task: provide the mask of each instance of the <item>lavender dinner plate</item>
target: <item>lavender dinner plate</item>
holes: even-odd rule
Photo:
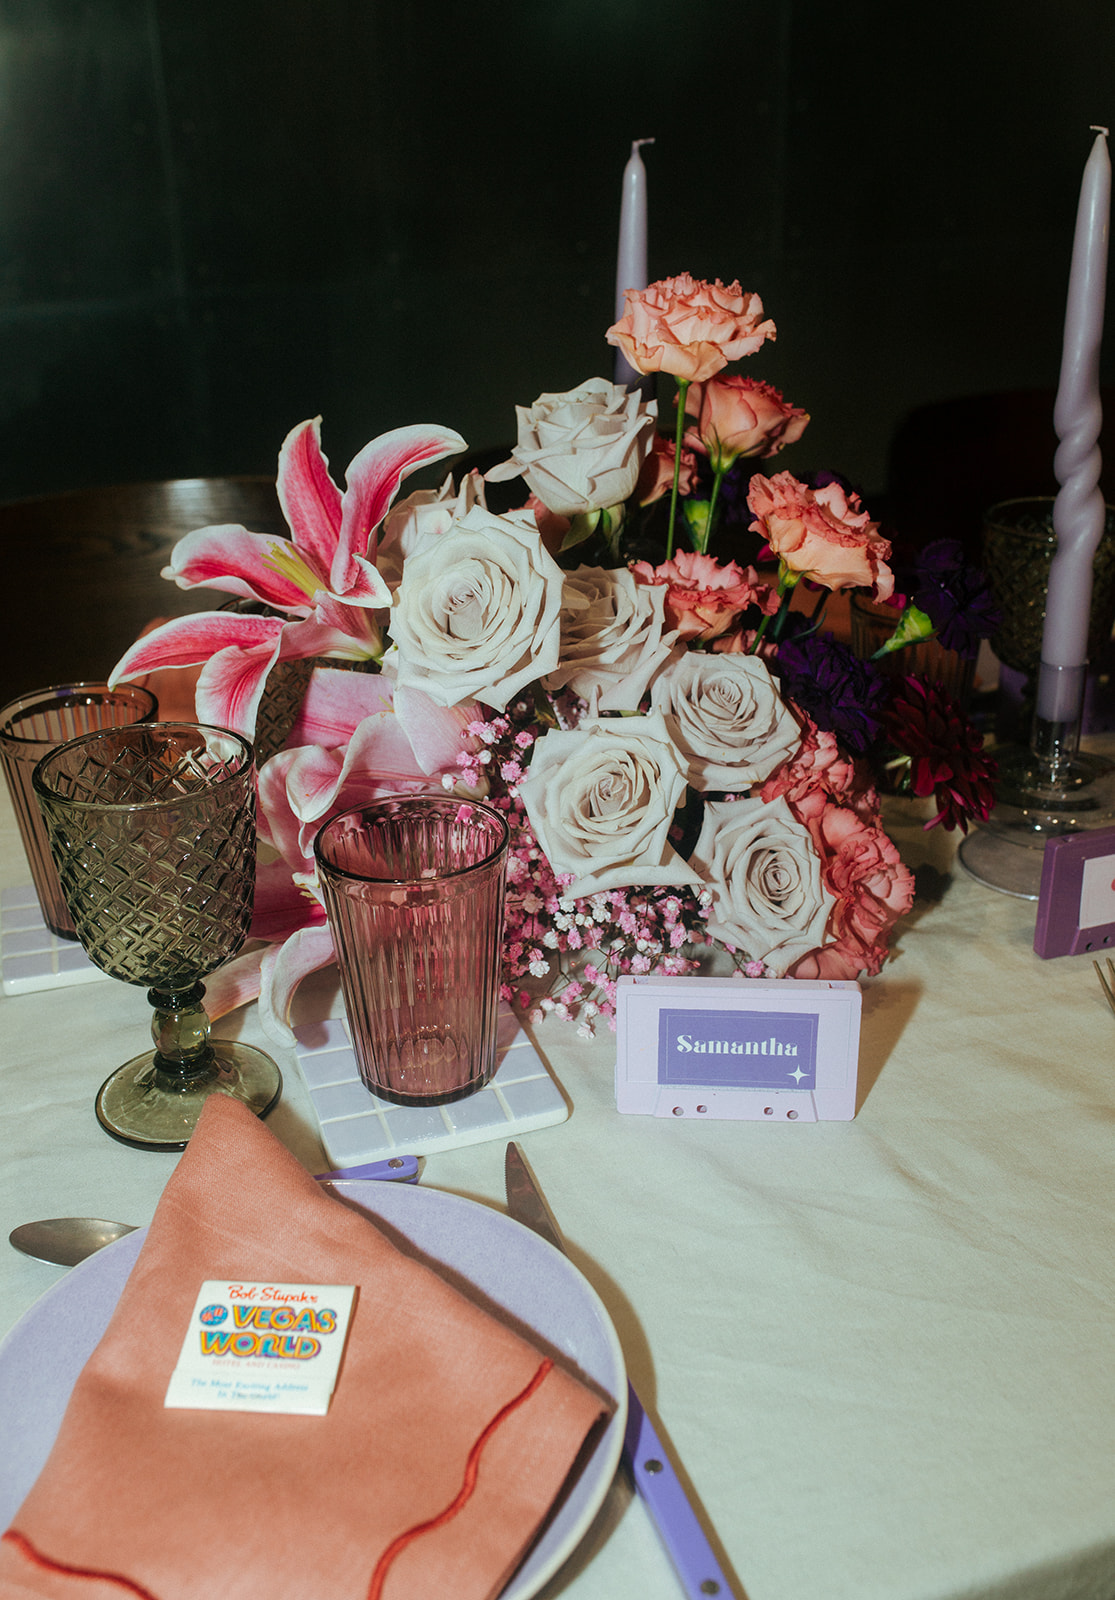
[[[539,1337],[541,1342],[614,1399],[617,1411],[540,1539],[506,1588],[500,1600],[529,1600],[567,1559],[587,1531],[611,1484],[621,1454],[626,1410],[626,1379],[622,1353],[613,1324],[594,1290],[566,1257],[504,1214],[459,1196],[403,1184],[343,1179],[330,1187],[395,1230],[469,1292],[470,1287]],[[0,1468],[0,1528],[7,1527],[50,1452],[75,1380],[103,1333],[146,1234],[146,1229],[128,1235],[80,1263],[31,1306],[0,1346],[0,1435],[5,1443]]]

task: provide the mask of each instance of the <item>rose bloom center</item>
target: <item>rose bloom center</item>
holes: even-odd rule
[[[753,865],[753,876],[764,899],[776,906],[782,906],[792,898],[796,898],[800,889],[799,878],[791,863],[778,851],[765,851]]]

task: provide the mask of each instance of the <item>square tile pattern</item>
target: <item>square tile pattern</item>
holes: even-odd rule
[[[511,1011],[500,1011],[497,1051],[499,1066],[491,1083],[464,1100],[437,1107],[399,1106],[373,1096],[360,1079],[346,1018],[331,1018],[302,1025],[296,1029],[298,1063],[319,1120],[324,1147],[335,1166],[349,1166],[402,1153],[420,1155],[495,1139],[508,1138],[566,1120],[571,1108]]]
[[[361,1081],[345,1018],[327,1018],[303,1024],[296,1030],[296,1056],[320,1125],[324,1146],[334,1167],[353,1166],[399,1154],[423,1155],[498,1138],[509,1138],[567,1120],[571,1107],[510,1010],[501,1010],[497,1048],[499,1063],[493,1082],[463,1101],[429,1108],[401,1106],[374,1097]],[[56,937],[45,925],[32,884],[0,891],[0,989],[7,995],[105,980],[108,976],[90,962],[80,944]]]
[[[33,886],[29,884],[18,888],[0,890],[0,990],[7,995],[105,980],[107,976],[89,960],[79,942],[57,938],[45,924]]]

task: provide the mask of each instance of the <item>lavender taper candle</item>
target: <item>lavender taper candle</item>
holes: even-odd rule
[[[1105,503],[1099,485],[1101,458],[1098,442],[1102,418],[1099,384],[1099,357],[1103,330],[1110,205],[1111,172],[1106,128],[1099,128],[1084,172],[1077,215],[1069,285],[1060,379],[1053,420],[1060,442],[1053,467],[1060,486],[1052,515],[1058,544],[1050,571],[1036,707],[1038,724],[1064,725],[1078,721],[1082,702],[1092,590],[1094,556],[1105,527]]]
[[[623,173],[615,300],[615,321],[620,320],[625,313],[625,294],[628,289],[644,290],[647,286],[647,184],[646,169],[639,152],[641,145],[653,143],[654,139],[639,139],[632,142],[630,156]],[[642,375],[632,367],[621,351],[617,350],[614,365],[614,383],[629,385],[641,379]]]

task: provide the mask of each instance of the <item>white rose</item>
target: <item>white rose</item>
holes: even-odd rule
[[[780,977],[799,959],[823,944],[834,897],[822,884],[821,863],[807,829],[795,820],[784,798],[768,802],[750,799],[706,804],[704,825],[690,864],[702,872],[714,899],[707,926],[710,935],[760,961]]]
[[[557,666],[563,574],[543,547],[533,513],[521,511],[498,516],[476,505],[458,523],[407,558],[390,621],[395,650],[392,665],[399,684],[418,687],[440,704],[451,706],[473,697],[501,711],[523,686],[553,670]]]
[[[654,674],[672,655],[676,632],[664,635],[666,587],[639,584],[627,568],[613,570],[583,566],[566,575],[562,603],[560,655],[557,669],[545,679],[547,689],[568,688],[588,701],[599,689],[601,710],[636,710]]]
[[[564,394],[542,394],[530,408],[517,407],[518,441],[509,460],[486,473],[489,481],[502,481],[522,475],[529,487],[550,511],[569,517],[622,504],[633,491],[642,466],[651,449],[655,429],[656,403],[644,403],[638,393],[595,377]]]
[[[463,477],[459,491],[454,488],[452,474],[448,475],[439,490],[418,490],[390,509],[382,525],[376,557],[376,567],[393,593],[399,586],[405,560],[432,541],[442,536],[475,505],[485,506],[484,479],[474,469]]]
[[[652,693],[652,706],[662,711],[674,740],[688,761],[688,781],[699,791],[740,791],[762,782],[801,745],[801,729],[782,699],[776,682],[763,662],[754,656],[689,651],[675,659],[656,680]]]
[[[681,763],[660,715],[586,720],[574,731],[550,730],[536,743],[529,771],[519,791],[537,839],[555,872],[572,874],[574,880],[565,892],[571,899],[632,885],[697,884],[700,880],[668,844],[668,831],[686,786]]]

